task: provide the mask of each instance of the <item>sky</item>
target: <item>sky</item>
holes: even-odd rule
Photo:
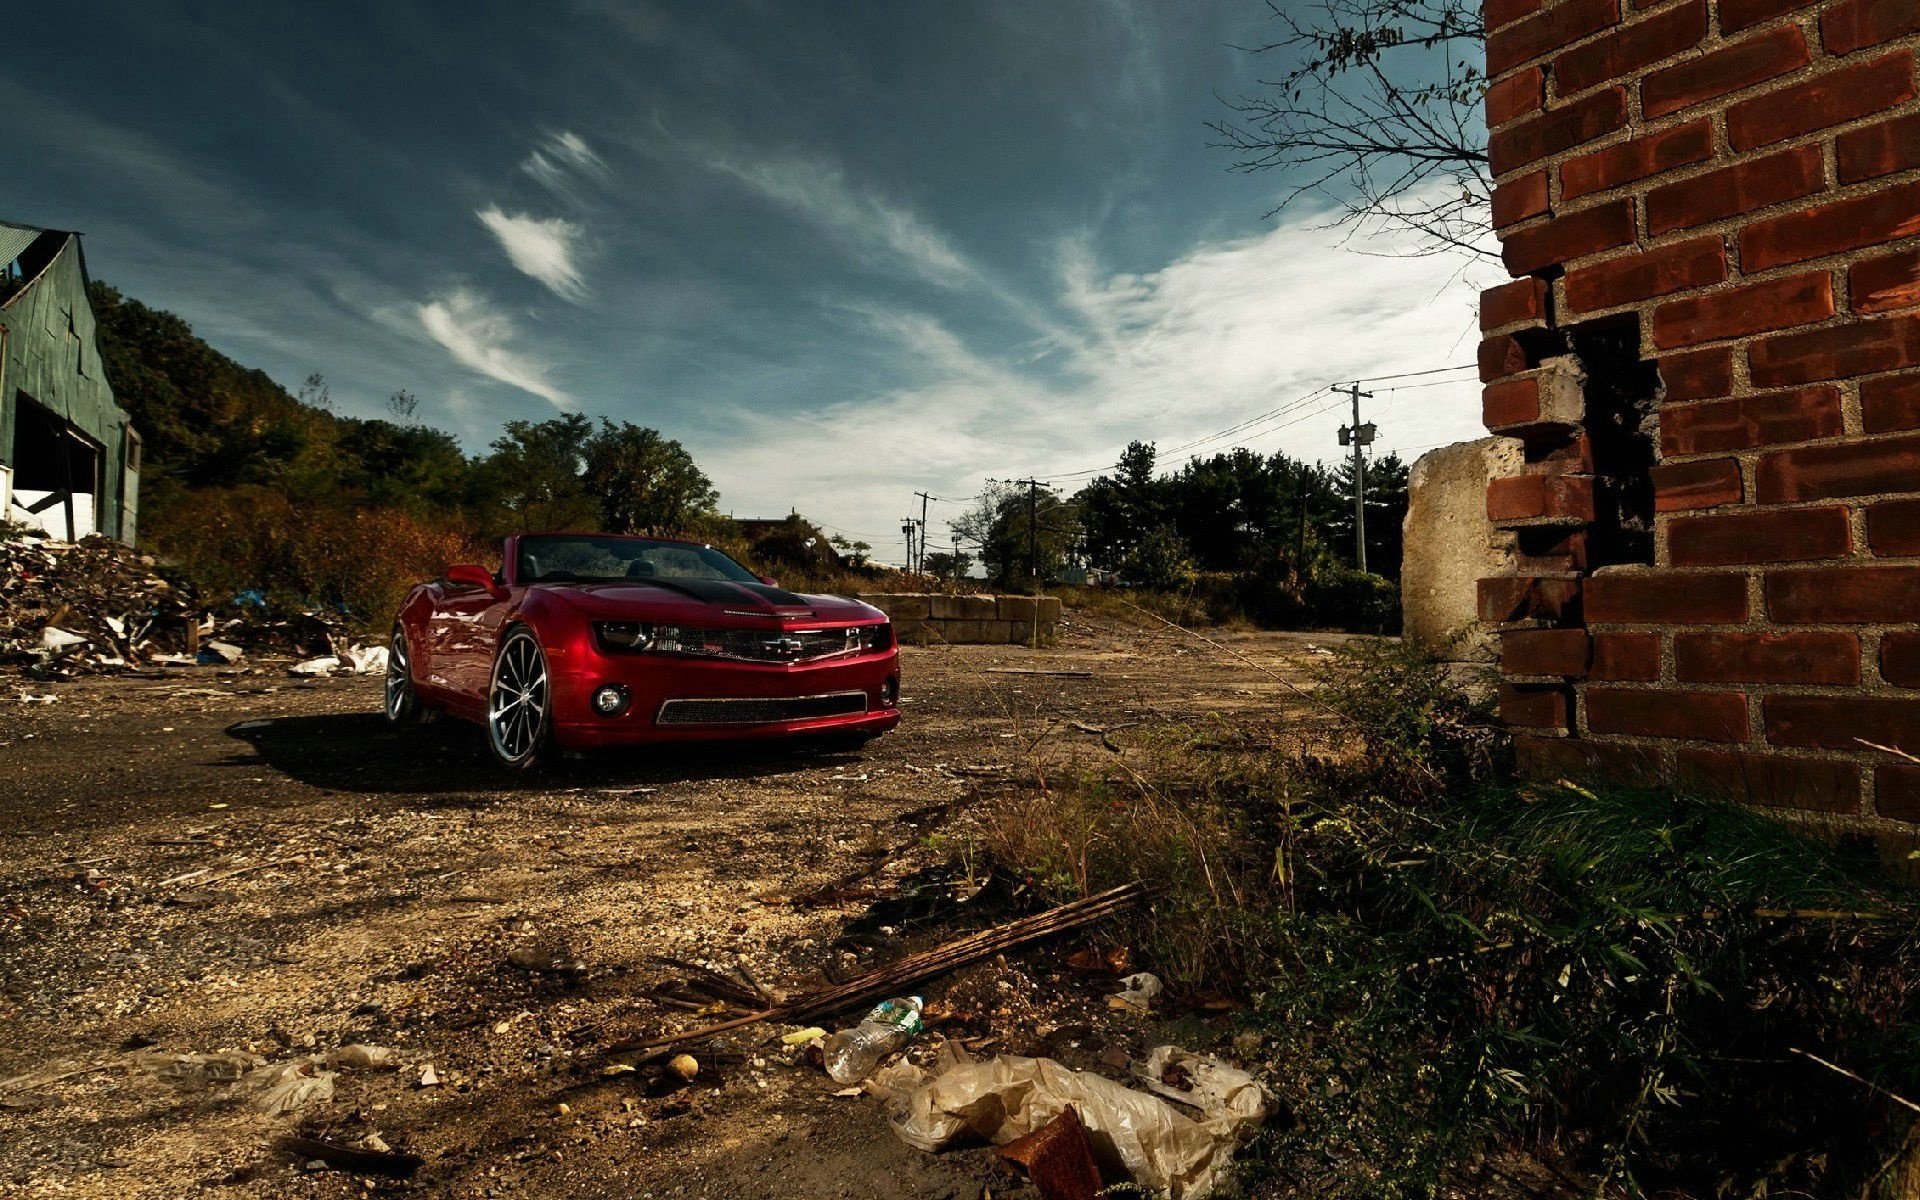
[[[1205,125],[1279,64],[1240,48],[1274,35],[1265,0],[819,0],[569,0],[285,4],[85,0],[12,14],[0,89],[0,219],[82,231],[93,275],[184,318],[221,351],[293,388],[317,371],[344,415],[381,416],[396,389],[419,397],[416,418],[454,432],[469,452],[483,451],[504,422],[574,411],[652,426],[687,446],[739,518],[803,513],[898,563],[902,521],[929,491],[931,546],[985,480],[1037,477],[1071,491],[1139,438],[1161,445],[1163,467],[1235,444],[1331,461],[1346,402],[1319,390],[1333,382],[1458,366],[1474,359],[1476,294],[1498,271],[1453,257],[1406,257],[1402,240],[1329,230],[1325,208],[1299,202],[1269,216],[1288,182],[1277,174],[1235,174]],[[1472,371],[1371,383],[1363,415],[1403,457],[1481,433]]]

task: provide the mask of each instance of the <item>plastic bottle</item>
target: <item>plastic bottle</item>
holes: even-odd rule
[[[822,1047],[824,1063],[829,1076],[841,1084],[853,1084],[865,1079],[887,1057],[907,1046],[923,1029],[921,996],[889,999],[876,1006],[855,1027],[838,1031],[827,1038]]]

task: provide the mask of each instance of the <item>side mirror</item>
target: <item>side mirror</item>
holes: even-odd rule
[[[500,595],[505,591],[496,582],[492,573],[482,566],[474,564],[457,564],[448,568],[446,575],[448,582],[461,586],[481,589],[492,595]]]
[[[775,577],[768,575],[760,575],[759,578],[762,583],[768,586],[774,587],[778,587],[778,582]]]

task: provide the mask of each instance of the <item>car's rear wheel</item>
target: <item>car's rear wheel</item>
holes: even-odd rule
[[[385,715],[390,726],[406,727],[426,723],[436,714],[422,703],[413,685],[409,645],[403,626],[396,624],[390,641],[385,690]]]
[[[529,770],[540,764],[551,742],[551,690],[545,657],[536,637],[525,626],[516,626],[507,634],[497,655],[488,690],[486,728],[489,747],[496,761],[511,770]]]

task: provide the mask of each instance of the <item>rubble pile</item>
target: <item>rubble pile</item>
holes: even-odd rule
[[[167,575],[151,556],[109,538],[94,535],[76,542],[57,541],[33,531],[0,527],[0,670],[13,669],[35,679],[54,680],[172,666],[231,666],[251,652],[289,653],[306,660],[304,675],[384,670],[384,649],[349,646],[343,617],[322,611],[274,612],[258,592],[245,592],[220,605],[208,604],[187,580]]]

